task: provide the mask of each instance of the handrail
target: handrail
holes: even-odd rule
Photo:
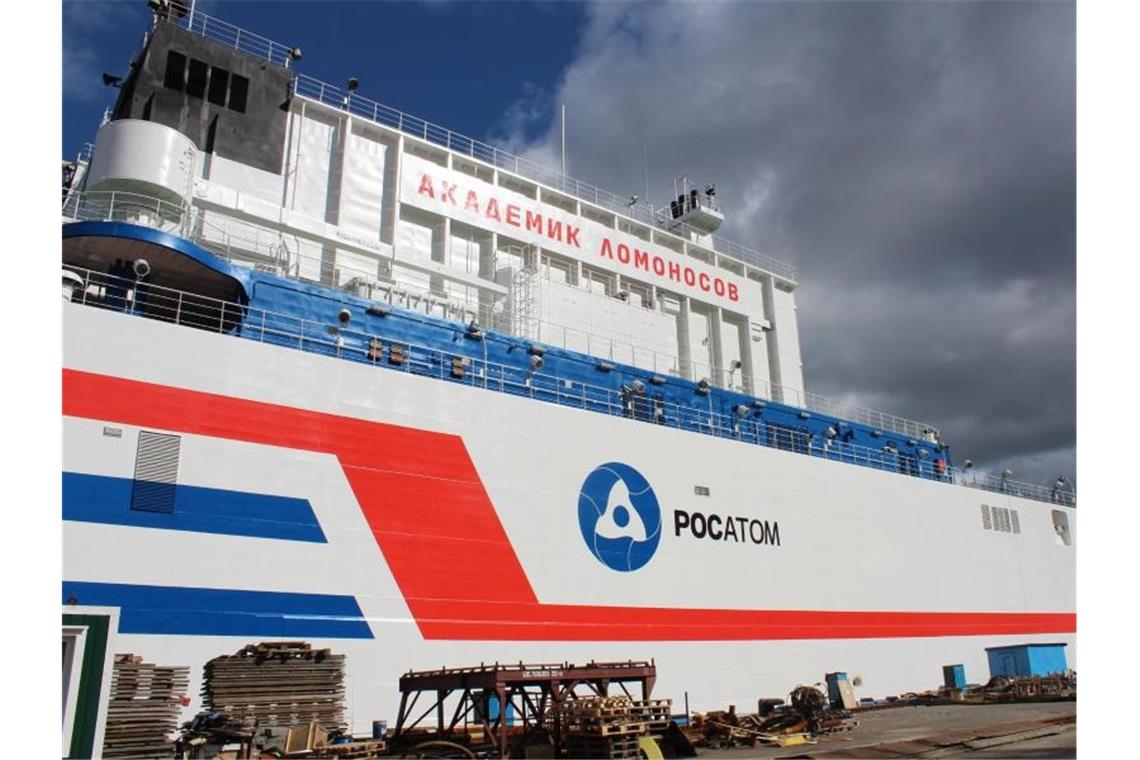
[[[242,235],[231,227],[222,228],[207,221],[200,207],[174,204],[148,195],[118,191],[87,191],[68,195],[64,202],[63,213],[66,218],[91,221],[122,221],[146,226],[182,237],[228,260],[248,265],[254,255],[255,265],[286,277],[299,278],[302,260],[308,260],[307,256],[287,251],[280,232],[245,220],[234,220],[233,225],[247,232]],[[793,387],[756,379],[758,395],[823,414],[829,414],[916,439],[939,433],[933,425]],[[679,366],[679,358],[642,345],[620,343],[612,338],[599,338],[569,326],[537,318],[539,334],[528,336],[545,343],[556,344],[558,334],[562,336],[562,347],[570,348],[568,337],[585,338],[588,354],[615,360],[614,347],[629,348],[634,355],[651,356],[653,372],[677,373],[671,368]],[[708,377],[724,377],[730,369],[702,364],[698,368],[708,371]],[[463,307],[484,322],[488,321],[477,299]],[[392,286],[386,288],[387,301],[394,304],[401,296],[400,289]],[[359,270],[361,277],[374,277],[376,273]],[[359,271],[343,265],[350,272]]]
[[[169,14],[169,20],[178,27],[283,67],[287,68],[293,59],[292,48],[281,44],[189,7],[186,3],[175,1],[172,5],[179,6],[174,12]]]
[[[69,265],[67,269],[80,277],[83,283],[72,290],[69,300],[74,303],[112,309],[252,340],[368,364],[378,368],[409,373],[659,425],[937,481],[1075,507],[1076,493],[953,468],[936,468],[932,462],[785,429],[762,420],[651,399],[551,374],[487,361],[427,346],[395,341],[325,323],[119,277]]]
[[[675,235],[687,243],[699,246],[767,271],[795,283],[798,274],[793,266],[722,236],[710,235],[671,218],[667,208],[657,209],[650,206],[630,205],[628,196],[624,197],[573,178],[552,167],[546,166],[474,139],[306,75],[297,75],[293,84],[295,95],[371,121],[529,179],[582,200],[653,226],[662,231]],[[711,246],[696,242],[685,235],[698,235],[711,241]]]

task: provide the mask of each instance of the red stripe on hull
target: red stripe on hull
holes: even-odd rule
[[[1075,633],[1077,616],[1071,613],[998,613],[684,609],[545,604],[538,601],[461,438],[457,436],[67,369],[63,373],[63,411],[64,415],[336,455],[384,557],[425,639],[446,640],[577,641],[683,641],[872,638]]]

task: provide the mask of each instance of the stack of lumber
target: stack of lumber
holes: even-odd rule
[[[178,725],[184,697],[188,691],[189,671],[188,667],[163,667],[143,662],[142,657],[131,654],[115,655],[104,739],[103,758],[148,758],[173,755],[172,736]]]
[[[314,650],[307,642],[264,642],[245,647],[234,655],[214,658],[206,664],[202,690],[204,704],[210,709],[224,712],[228,719],[261,728],[300,726],[316,721],[327,731],[345,730],[344,711],[345,690],[344,655],[333,654],[327,649]]]
[[[563,701],[559,710],[563,748],[568,756],[583,758],[640,758],[639,738],[647,732],[646,722],[639,716],[631,714],[632,702],[628,697],[591,697]]]

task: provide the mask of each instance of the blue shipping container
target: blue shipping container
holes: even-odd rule
[[[1048,643],[1044,644],[1026,644],[986,648],[991,677],[1001,676],[1012,677],[1045,676],[1054,673],[1065,673],[1068,669],[1064,643]]]

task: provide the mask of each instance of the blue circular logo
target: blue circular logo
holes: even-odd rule
[[[634,571],[644,566],[656,552],[659,543],[661,530],[661,512],[655,493],[647,481],[637,470],[623,463],[609,462],[598,467],[587,477],[581,489],[578,506],[580,528],[586,545],[598,560],[611,569],[623,572]]]

